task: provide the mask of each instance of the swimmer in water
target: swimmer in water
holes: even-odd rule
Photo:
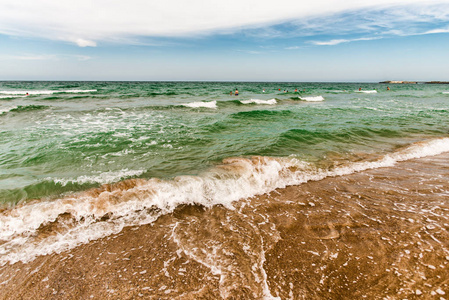
[[[234,94],[236,95],[234,96],[236,96],[240,95],[239,94],[237,87]]]

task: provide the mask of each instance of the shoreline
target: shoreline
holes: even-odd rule
[[[449,293],[447,269],[449,265],[448,201],[449,177],[447,173],[449,153],[401,162],[393,167],[380,168],[279,189],[271,193],[236,202],[232,211],[220,205],[207,209],[200,206],[179,206],[174,212],[160,217],[152,224],[124,228],[122,232],[77,247],[69,251],[40,257],[26,264],[20,263],[0,267],[0,299],[60,299],[88,299],[92,298],[131,299],[142,297],[148,299],[221,299],[232,298],[259,299],[263,297],[300,298],[356,298],[408,297],[419,296],[428,297],[443,296]]]

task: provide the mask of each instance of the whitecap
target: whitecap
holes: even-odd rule
[[[194,102],[181,104],[181,106],[189,107],[194,108],[217,108],[216,101],[212,101],[208,102]]]
[[[303,97],[299,96],[298,98],[301,100],[311,102],[315,102],[324,101],[324,96],[323,98],[320,94],[320,96],[315,96]]]
[[[377,90],[359,90],[361,91],[356,91],[354,92],[361,93],[365,93],[369,94],[373,93],[377,93]]]
[[[274,105],[278,102],[274,99],[266,100],[255,99],[251,99],[249,100],[241,100],[240,102],[243,104],[252,104],[269,105]]]

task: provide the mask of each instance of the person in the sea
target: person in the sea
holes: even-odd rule
[[[360,91],[363,89],[360,87],[359,90]]]
[[[231,89],[230,93],[231,97],[233,95],[233,91]]]
[[[27,91],[26,96],[29,96],[29,93]]]
[[[265,93],[265,89],[263,89],[263,93]]]
[[[236,96],[240,95],[239,94],[237,87],[234,94],[236,95],[234,96]]]
[[[390,89],[387,85],[387,89],[389,92]]]
[[[298,92],[298,90],[299,89],[295,88],[294,92]]]

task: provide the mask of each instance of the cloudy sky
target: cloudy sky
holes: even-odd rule
[[[224,1],[210,0],[38,0],[0,0],[0,80],[196,80],[255,81],[370,81],[393,80],[449,80],[449,1],[385,0],[316,0],[312,1],[298,0],[228,0]]]

